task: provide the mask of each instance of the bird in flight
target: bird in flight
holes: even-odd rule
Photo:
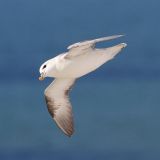
[[[114,58],[121,50],[128,45],[125,43],[121,43],[117,45],[107,48],[100,48],[102,49],[95,48],[95,43],[115,39],[120,37],[124,35],[112,35],[114,36],[105,37],[96,39],[79,42],[71,45],[67,48],[68,52],[63,53],[47,61],[42,64],[39,70],[40,74],[39,80],[43,80],[46,77],[52,77],[56,79],[45,89],[44,93],[47,107],[49,112],[51,116],[55,121],[57,125],[63,132],[65,134],[70,137],[74,132],[74,128],[72,108],[71,104],[69,100],[69,92],[77,79],[95,70],[108,61]]]

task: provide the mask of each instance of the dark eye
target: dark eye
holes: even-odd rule
[[[46,65],[44,65],[42,69],[46,68]]]

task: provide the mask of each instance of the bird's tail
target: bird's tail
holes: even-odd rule
[[[106,55],[108,58],[108,60],[113,59],[121,50],[127,46],[127,44],[125,43],[122,43],[118,44],[118,45],[107,48],[106,47],[103,51]]]

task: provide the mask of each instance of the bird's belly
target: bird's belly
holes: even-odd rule
[[[106,62],[106,60],[104,56],[102,55],[94,54],[90,55],[91,54],[83,56],[79,57],[81,56],[75,58],[71,60],[66,60],[62,66],[57,70],[57,75],[56,73],[55,77],[68,77],[77,78],[87,74],[93,71],[99,67]]]

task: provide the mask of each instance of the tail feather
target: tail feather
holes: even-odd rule
[[[127,46],[127,44],[126,43],[122,43],[115,46],[104,49],[106,50],[105,54],[107,54],[110,59],[113,59],[121,50]]]
[[[121,50],[127,46],[127,44],[126,43],[122,43],[108,48],[99,49],[95,49],[97,50],[97,54],[101,54],[103,58],[105,61],[106,62],[114,58]]]

